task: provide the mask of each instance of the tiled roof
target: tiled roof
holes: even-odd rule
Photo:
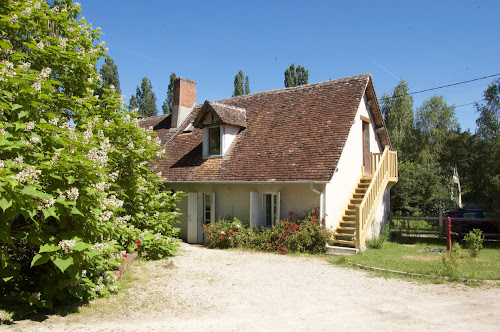
[[[241,127],[247,127],[246,114],[246,109],[211,101],[206,101],[203,105],[201,109],[194,122],[194,126],[201,128],[204,126],[202,121],[207,112],[211,112],[213,114],[217,117],[217,123],[225,124],[234,125]]]
[[[161,124],[167,122],[166,118],[153,125],[153,120],[144,119],[140,124],[147,123],[158,129],[158,133],[165,147],[167,158],[160,160],[160,169],[166,181],[223,181],[329,181],[333,175],[363,95],[366,91],[368,97],[375,100],[370,106],[375,125],[381,128],[377,133],[383,144],[390,144],[369,74],[296,87],[258,93],[235,97],[210,103],[217,113],[225,109],[237,108],[246,110],[246,125],[237,135],[228,152],[221,158],[202,159],[202,129],[196,128],[190,133],[183,133],[183,127],[179,130],[162,128]],[[186,127],[196,119],[202,105],[197,105],[182,126]]]

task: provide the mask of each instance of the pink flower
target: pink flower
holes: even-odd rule
[[[139,240],[136,240],[136,244],[139,246],[141,244]]]
[[[128,257],[127,254],[123,254],[123,257],[126,258]]]

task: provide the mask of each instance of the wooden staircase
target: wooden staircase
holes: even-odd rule
[[[387,145],[382,153],[371,153],[371,170],[373,173],[372,177],[365,176],[364,167],[362,169],[361,175],[357,184],[354,189],[346,208],[339,222],[339,226],[336,230],[333,236],[333,241],[336,246],[347,247],[359,249],[364,248],[366,238],[374,217],[377,208],[382,200],[385,189],[398,182],[398,174],[397,151],[391,151]]]
[[[340,221],[339,226],[336,230],[333,236],[333,241],[335,245],[354,248],[356,243],[356,207],[358,207],[362,201],[372,179],[367,177],[362,177],[358,183],[351,197],[348,205],[342,216]]]

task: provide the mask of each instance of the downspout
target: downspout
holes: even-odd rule
[[[310,183],[310,190],[319,195],[320,195],[320,220],[322,220],[325,218],[325,214],[324,212],[325,210],[324,195],[325,197],[324,192],[318,190],[314,188],[314,184],[312,183]]]

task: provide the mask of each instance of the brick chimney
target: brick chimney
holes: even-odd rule
[[[174,85],[174,92],[173,105],[172,118],[171,127],[179,128],[191,112],[196,104],[196,82],[180,77],[175,80]]]

